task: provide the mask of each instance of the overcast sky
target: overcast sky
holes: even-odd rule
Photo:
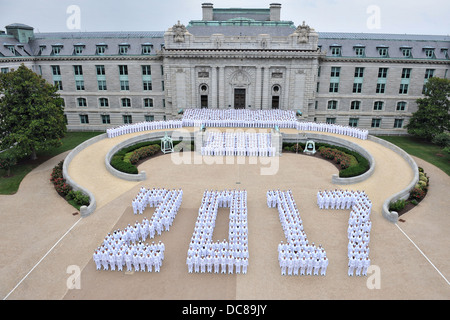
[[[269,4],[273,2],[281,3],[281,20],[293,21],[296,26],[304,21],[318,32],[351,32],[450,35],[450,1],[446,0],[287,0],[264,1],[260,0],[101,0],[0,0],[0,30],[4,30],[4,26],[13,23],[23,23],[34,27],[35,32],[98,31],[165,31],[179,20],[186,25],[192,20],[202,20],[201,3],[212,2],[215,8],[269,8]],[[79,15],[74,11],[67,10],[74,4],[79,10]]]

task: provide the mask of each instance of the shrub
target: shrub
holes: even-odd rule
[[[138,169],[135,166],[128,162],[124,162],[122,156],[116,154],[116,155],[113,156],[110,163],[112,167],[119,171],[126,173],[132,174],[136,174],[138,173]]]
[[[73,191],[73,190],[69,192],[66,197],[66,200],[71,201],[69,200],[74,200],[77,204],[81,206],[84,205],[89,205],[90,199],[89,201],[89,196],[85,195],[80,191]]]
[[[420,188],[415,187],[410,193],[410,199],[418,201],[420,201],[425,197],[426,193],[425,191]]]
[[[129,147],[119,150],[111,159],[110,163],[112,167],[119,171],[130,174],[138,174],[138,170],[135,165],[140,160],[151,156],[157,153],[160,149],[159,143],[154,141],[146,142],[139,143]]]
[[[394,211],[398,212],[405,208],[405,204],[406,206],[406,201],[401,199],[393,203],[390,203],[389,209],[390,211]]]
[[[89,205],[90,201],[89,197],[85,195],[80,191],[73,191],[72,188],[66,181],[63,177],[62,170],[63,165],[63,161],[60,161],[53,169],[51,175],[50,181],[52,182],[54,186],[56,191],[67,200],[73,200],[76,204],[80,205]]]
[[[432,142],[437,145],[443,148],[448,147],[450,146],[450,134],[445,132],[443,133],[437,134],[437,135],[433,137]]]

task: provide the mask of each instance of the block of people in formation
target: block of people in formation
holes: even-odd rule
[[[281,225],[286,237],[286,241],[282,241],[278,246],[278,259],[280,266],[282,275],[320,275],[325,275],[328,264],[328,260],[325,250],[321,245],[317,246],[313,243],[309,243],[307,236],[304,230],[302,220],[291,190],[284,191],[278,190],[268,190],[266,194],[268,207],[277,208]]]
[[[348,276],[358,275],[357,276],[367,275],[367,269],[370,265],[369,253],[370,233],[372,224],[370,219],[370,215],[372,207],[372,203],[368,196],[364,191],[356,190],[345,190],[337,189],[333,190],[327,190],[323,191],[319,190],[317,194],[317,204],[321,210],[330,208],[350,210],[347,232],[348,242]]]
[[[220,191],[212,190],[205,190],[201,203],[191,239],[189,245],[186,263],[188,267],[188,273],[218,273],[225,274],[240,273],[245,274],[247,271],[249,255],[248,250],[247,204],[247,194],[245,190],[224,190]],[[229,220],[229,229],[228,240],[218,241],[212,240],[218,208],[223,207],[230,207]]]

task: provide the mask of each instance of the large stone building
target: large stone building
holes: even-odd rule
[[[449,56],[450,36],[353,33],[319,33],[303,22],[296,25],[291,21],[281,21],[281,4],[273,3],[266,9],[214,8],[212,3],[203,3],[203,19],[190,21],[186,26],[178,22],[164,32],[72,32],[34,33],[32,27],[21,24],[8,25],[5,32],[0,33],[0,67],[2,72],[7,72],[23,63],[50,82],[58,85],[65,102],[65,113],[69,130],[102,130],[125,123],[180,118],[182,109],[191,108],[244,108],[253,110],[277,108],[296,110],[300,120],[334,123],[368,128],[371,133],[402,134],[411,114],[417,109],[416,99],[423,97],[423,85],[432,76],[445,78],[449,76],[450,61]]]

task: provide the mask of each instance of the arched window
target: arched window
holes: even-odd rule
[[[127,98],[123,98],[122,97],[121,102],[122,107],[131,107],[131,99]]]

